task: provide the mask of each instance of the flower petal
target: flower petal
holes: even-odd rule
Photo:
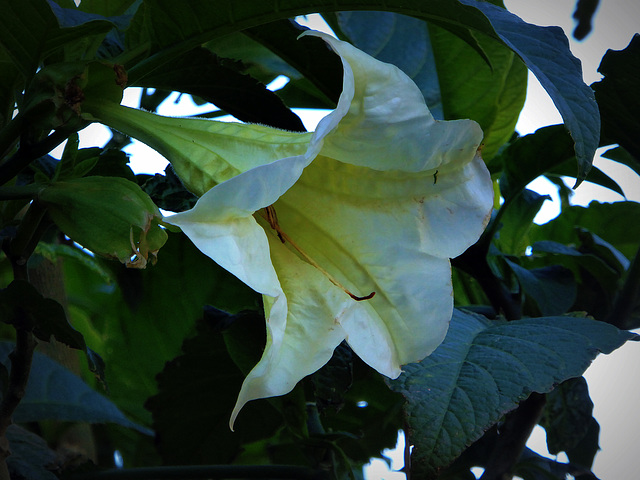
[[[262,358],[245,379],[230,421],[231,427],[242,407],[250,400],[287,394],[301,379],[322,367],[331,357],[335,349],[346,336],[337,318],[348,314],[354,302],[316,269],[296,256],[274,235],[269,234],[272,261],[277,270],[285,295],[275,298],[264,297],[267,310],[267,342]]]
[[[396,169],[411,172],[440,169],[448,166],[459,168],[461,164],[466,164],[474,155],[483,138],[482,130],[477,123],[470,120],[436,121],[428,110],[421,92],[414,82],[397,67],[377,60],[349,44],[322,33],[309,31],[304,34],[322,37],[342,59],[344,86],[337,110],[341,110],[339,125],[317,133],[324,137],[323,155],[343,162],[380,170]]]
[[[178,226],[202,252],[256,291],[267,295],[276,296],[281,294],[280,286],[269,255],[269,247],[265,233],[253,217],[254,212],[270,205],[295,183],[304,168],[309,162],[303,155],[278,160],[269,164],[256,167],[214,187],[202,196],[193,208],[187,211],[164,217],[165,222]]]
[[[433,351],[444,338],[453,307],[450,265],[446,255],[434,255],[431,250],[429,218],[424,215],[424,193],[433,185],[433,177],[397,172],[381,172],[343,164],[320,156],[305,170],[299,181],[274,204],[281,228],[296,244],[350,291],[359,296],[377,293],[369,300],[358,302],[343,294],[358,307],[359,315],[341,322],[348,336],[348,342],[365,361],[385,375],[395,377],[400,373],[400,365],[420,360]],[[479,230],[484,219],[480,218],[470,227]],[[448,241],[446,234],[440,236],[444,242]],[[467,243],[456,254],[462,253]]]
[[[199,197],[216,185],[252,168],[283,158],[303,154],[307,150],[312,134],[283,131],[268,126],[215,121],[197,118],[183,118],[165,117],[141,110],[103,102],[91,105],[92,120],[100,121],[145,143],[167,158],[186,187]]]

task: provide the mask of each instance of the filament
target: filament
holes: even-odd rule
[[[276,213],[273,204],[264,208],[264,214],[261,210],[260,215],[267,220],[270,226],[276,233],[283,244],[288,242],[307,262],[317,269],[333,284],[341,289],[353,299],[357,301],[361,301],[368,300],[374,297],[375,291],[365,296],[357,296],[350,291],[329,273],[324,269],[293,241],[281,228],[278,223]]]

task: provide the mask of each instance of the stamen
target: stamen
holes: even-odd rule
[[[352,293],[328,272],[324,269],[295,243],[280,227],[277,220],[277,216],[273,205],[264,208],[264,213],[261,211],[260,215],[267,220],[270,226],[276,233],[282,242],[283,243],[287,242],[310,264],[319,270],[323,274],[325,275],[330,282],[341,289],[353,299],[359,301],[369,300],[375,296],[375,291],[365,296],[358,296]]]

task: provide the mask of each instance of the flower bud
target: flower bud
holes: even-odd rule
[[[54,183],[41,191],[38,200],[45,205],[51,218],[68,237],[95,253],[110,258],[117,259],[130,268],[145,268],[150,256],[153,264],[156,260],[157,253],[167,239],[167,233],[158,225],[162,217],[158,208],[147,194],[136,184],[123,178],[92,176]]]

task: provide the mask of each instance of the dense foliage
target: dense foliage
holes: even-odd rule
[[[615,181],[591,165],[597,147],[612,145],[606,156],[640,173],[639,118],[640,38],[635,37],[625,50],[607,53],[599,66],[604,79],[588,87],[560,29],[531,26],[505,10],[499,1],[459,0],[308,0],[231,2],[215,0],[82,0],[5,0],[0,3],[0,314],[1,333],[0,478],[129,478],[134,467],[138,478],[362,478],[362,465],[396,443],[398,429],[407,433],[406,471],[412,478],[472,479],[471,466],[484,467],[484,480],[518,477],[533,479],[596,478],[590,471],[598,445],[598,426],[582,374],[598,353],[609,353],[635,337],[627,331],[640,327],[640,222],[640,204],[629,202],[569,206],[570,189],[561,177],[595,183],[621,193]],[[251,402],[239,413],[233,433],[227,424],[243,380],[261,356],[266,341],[262,297],[204,255],[178,229],[165,223],[159,209],[181,212],[191,208],[202,192],[185,188],[179,149],[165,148],[176,137],[198,145],[207,134],[168,126],[166,132],[120,122],[109,105],[119,105],[124,87],[143,87],[140,109],[154,112],[173,90],[220,108],[204,117],[231,114],[239,120],[301,133],[305,127],[291,108],[334,108],[343,89],[341,60],[318,38],[297,39],[303,29],[291,17],[319,12],[339,37],[381,61],[395,64],[417,83],[435,119],[474,119],[485,132],[481,153],[494,182],[495,206],[491,220],[478,242],[452,261],[455,309],[445,341],[425,360],[405,366],[399,378],[389,380],[367,365],[343,342],[328,363],[285,395]],[[535,74],[558,108],[565,122],[520,138],[514,130],[526,94],[527,68]],[[173,162],[162,175],[133,174],[123,149],[131,141],[127,135],[139,137]],[[542,226],[532,222],[546,198],[526,187],[541,175],[557,185],[563,202],[559,217]],[[115,130],[107,145],[80,149],[78,132],[98,118]],[[549,452],[567,452],[569,464],[545,459],[524,446],[536,424],[546,428]],[[275,93],[264,87],[281,74],[290,81]],[[60,161],[49,153],[66,140]],[[113,470],[115,452],[125,468]]]

